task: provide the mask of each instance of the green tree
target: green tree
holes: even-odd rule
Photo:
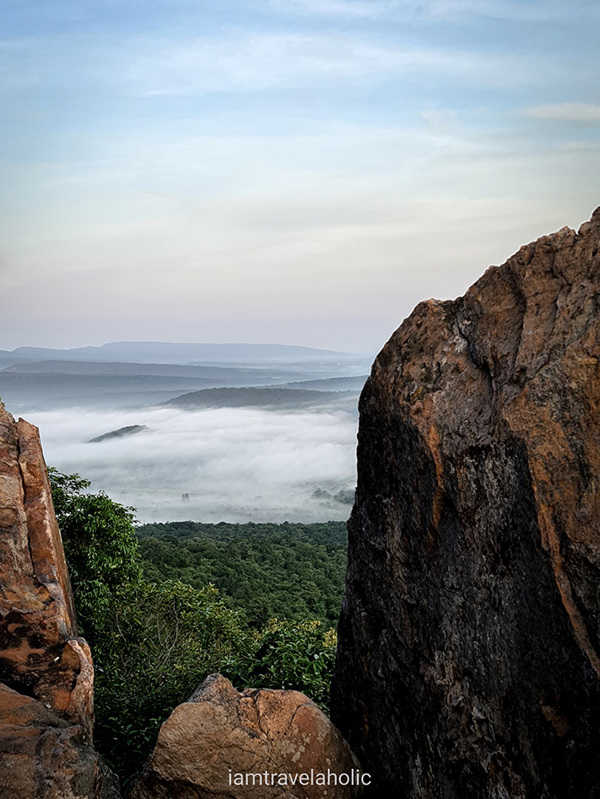
[[[136,583],[142,576],[138,542],[134,524],[134,509],[120,504],[108,497],[104,492],[88,493],[90,482],[76,474],[66,475],[51,467],[49,473],[55,511],[61,532],[78,614],[79,625],[83,634],[93,640],[103,627],[113,592],[123,585],[131,582]]]
[[[305,618],[323,605],[323,594],[330,605],[338,602],[339,574],[330,582],[320,561],[329,553],[337,567],[344,565],[344,533],[326,524],[311,529],[288,525],[249,525],[245,541],[242,526],[178,524],[157,526],[142,542],[147,559],[143,573],[133,509],[119,504],[102,492],[90,493],[88,480],[49,469],[54,505],[63,540],[81,627],[92,648],[95,667],[96,746],[126,781],[141,765],[154,745],[158,728],[176,705],[185,700],[209,672],[220,671],[239,688],[250,686],[299,689],[326,709],[335,655],[335,632],[318,620]],[[274,602],[304,619],[268,621]],[[216,572],[233,595],[225,598],[209,581]],[[289,599],[292,570],[296,597],[292,604]],[[172,531],[191,533],[187,541]],[[267,559],[268,570],[260,566]]]
[[[96,640],[93,651],[97,667],[96,688],[96,741],[100,750],[108,754],[114,767],[125,777],[141,764],[154,745],[159,727],[176,705],[185,700],[209,673],[219,671],[236,682],[243,682],[252,661],[253,639],[246,630],[240,613],[227,607],[213,586],[195,589],[178,581],[169,580],[159,583],[140,582],[124,584],[117,592],[107,614],[107,632]]]
[[[126,777],[138,768],[153,746],[158,728],[175,706],[185,699],[210,671],[220,671],[238,682],[246,676],[256,636],[246,631],[242,612],[228,607],[212,585],[194,588],[177,580],[151,581],[143,577],[132,509],[122,506],[103,493],[87,493],[91,483],[77,475],[65,475],[52,468],[49,472],[55,509],[62,536],[81,628],[92,648],[95,668],[96,745],[117,771]]]
[[[319,620],[309,620],[300,622],[276,620],[270,621],[262,633],[259,647],[254,655],[252,677],[256,683],[262,687],[267,687],[300,690],[305,693],[326,711],[328,710],[331,679],[335,662],[337,638],[334,630],[324,628]]]

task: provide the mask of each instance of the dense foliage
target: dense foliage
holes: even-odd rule
[[[254,525],[245,538],[238,526],[225,525],[207,526],[202,535],[194,524],[193,535],[172,536],[172,531],[161,538],[161,529],[172,525],[155,525],[151,536],[143,529],[140,545],[146,559],[142,561],[131,508],[122,507],[103,493],[88,493],[90,483],[76,475],[65,475],[51,468],[50,473],[56,513],[62,533],[81,630],[92,646],[95,668],[96,746],[125,779],[138,769],[154,744],[158,727],[175,706],[185,699],[209,672],[220,671],[241,688],[249,685],[294,688],[306,693],[326,708],[336,643],[334,631],[317,618],[271,619],[265,592],[278,581],[274,572],[278,564],[284,570],[294,563],[293,525],[289,525],[277,539],[277,525]],[[211,576],[224,573],[225,551],[231,545],[240,575],[244,574],[242,552],[248,552],[247,563],[258,567],[260,552],[269,566],[264,575],[246,569],[248,591],[256,590],[258,599],[248,604],[251,625],[242,600],[252,594],[223,595],[211,582]],[[324,524],[306,532],[295,531],[319,551],[328,552],[328,535],[333,539],[332,550],[337,558],[342,535]],[[297,614],[302,606],[300,586],[305,565],[289,583],[294,598],[288,607]],[[275,535],[277,556],[268,557],[269,535]],[[175,550],[179,545],[186,552],[182,569]],[[258,617],[262,593],[266,615]],[[293,555],[285,555],[283,541],[288,541]],[[198,555],[206,544],[207,563]],[[318,592],[317,582],[313,580],[310,589]]]
[[[133,524],[133,509],[119,505],[102,492],[94,494],[86,492],[91,483],[76,474],[67,476],[50,467],[49,471],[55,512],[58,520],[67,557],[71,581],[76,595],[79,625],[89,638],[94,638],[97,624],[103,624],[104,615],[109,609],[113,592],[123,585],[137,582],[141,576],[141,566],[138,549],[138,543]]]
[[[208,673],[219,671],[236,681],[243,680],[248,671],[247,661],[255,648],[249,640],[239,613],[227,608],[213,586],[195,589],[178,581],[153,582],[141,581],[124,585],[116,594],[108,613],[104,616],[105,628],[91,641],[96,668],[96,739],[98,747],[121,774],[128,774],[140,764],[154,745],[159,726],[177,704],[187,698]]]
[[[296,689],[301,686],[301,690],[324,708],[328,707],[331,677],[335,661],[337,639],[335,631],[331,629],[325,631],[319,620],[308,620],[300,622],[292,622],[273,619],[263,629],[260,638],[260,645],[253,654],[251,682],[262,687]]]
[[[191,521],[144,525],[138,528],[144,571],[149,579],[176,578],[197,587],[212,583],[238,607],[244,610],[250,624],[261,627],[267,619],[276,617],[297,620],[318,619],[334,627],[339,614],[345,573],[347,536],[344,522],[331,522],[316,524],[205,524]]]

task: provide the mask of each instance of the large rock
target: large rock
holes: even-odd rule
[[[222,675],[211,675],[188,701],[178,706],[161,728],[156,746],[144,773],[132,791],[131,799],[239,799],[322,799],[326,797],[345,799],[358,795],[352,787],[334,787],[332,777],[330,786],[290,784],[295,776],[314,773],[313,782],[317,782],[319,773],[348,774],[351,781],[357,782],[358,764],[341,735],[314,703],[301,693],[281,690],[247,690],[240,694]],[[244,786],[237,784],[244,774],[251,775]],[[282,775],[289,775],[289,779],[281,780]]]
[[[95,797],[106,794],[110,781],[91,745],[93,721],[93,665],[88,645],[77,634],[73,601],[61,538],[53,508],[50,488],[37,428],[21,419],[17,423],[0,403],[0,795],[10,795],[25,799],[32,797]]]
[[[15,691],[0,683],[0,796],[18,799],[86,799],[93,796],[99,799],[119,799],[118,781],[103,764],[87,738],[85,729],[80,724],[73,724],[58,715],[37,700]]]
[[[578,232],[566,228],[522,248],[500,268],[491,267],[464,297],[452,302],[427,301],[419,305],[378,355],[360,401],[357,498],[349,526],[349,564],[334,686],[333,718],[368,769],[377,773],[379,795],[447,799],[556,799],[600,797],[600,208]]]

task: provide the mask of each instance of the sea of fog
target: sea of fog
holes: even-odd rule
[[[79,408],[23,411],[22,415],[39,427],[47,463],[66,473],[77,472],[91,481],[93,490],[103,490],[119,502],[135,507],[138,521],[196,520],[210,522],[262,522],[343,520],[349,516],[351,494],[355,484],[356,415],[341,410],[280,412],[253,408],[227,408],[192,411],[151,406],[133,411]],[[128,425],[146,425],[149,429],[129,437],[88,444],[88,439]]]

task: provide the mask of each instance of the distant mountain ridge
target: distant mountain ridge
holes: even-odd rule
[[[12,350],[0,350],[0,358],[6,361],[32,360],[37,361],[53,360],[72,361],[99,361],[171,363],[233,362],[264,361],[270,362],[288,361],[306,361],[340,359],[344,360],[361,357],[357,354],[302,346],[273,344],[225,343],[181,343],[173,342],[134,341],[130,342],[111,342],[98,346],[87,346],[67,349],[23,346]]]
[[[349,376],[293,381],[285,384],[280,387],[290,389],[308,389],[331,392],[332,391],[355,391],[360,392],[369,375],[365,375]]]
[[[186,393],[166,401],[163,405],[188,409],[231,407],[293,408],[297,407],[321,405],[331,402],[335,403],[348,398],[356,397],[356,392],[348,391],[332,391],[265,387],[231,388],[227,387],[204,389]]]
[[[44,360],[22,359],[0,369],[1,376],[16,374],[98,376],[102,375],[119,376],[154,376],[219,380],[225,383],[233,378],[239,381],[243,376],[246,381],[264,383],[274,379],[272,374],[283,375],[278,379],[283,380],[287,374],[290,378],[298,373],[295,369],[279,370],[266,363],[261,366],[250,366],[242,367],[230,365],[204,364],[189,364],[111,361],[57,360],[50,359]]]

